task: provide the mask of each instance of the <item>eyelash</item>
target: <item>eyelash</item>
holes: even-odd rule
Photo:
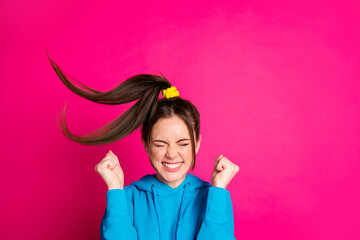
[[[154,145],[157,147],[164,147],[164,145]],[[190,144],[188,144],[182,144],[179,146],[186,146]]]

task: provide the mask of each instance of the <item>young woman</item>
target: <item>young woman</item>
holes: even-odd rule
[[[100,230],[101,239],[113,240],[118,239],[159,239],[163,240],[172,239],[184,240],[191,239],[224,239],[235,239],[234,234],[233,209],[230,194],[226,188],[233,178],[239,171],[239,167],[221,154],[215,159],[211,185],[188,172],[195,167],[196,155],[199,149],[201,140],[200,129],[200,118],[198,110],[190,101],[180,98],[178,90],[163,76],[140,74],[129,78],[112,90],[105,92],[101,92],[86,86],[78,82],[82,88],[75,86],[49,57],[50,61],[58,76],[68,88],[80,96],[95,102],[103,104],[121,104],[138,100],[133,106],[116,119],[103,127],[89,134],[82,136],[76,136],[70,133],[65,123],[62,112],[61,122],[62,132],[70,139],[83,144],[96,145],[105,144],[117,141],[140,127],[142,143],[149,157],[150,162],[156,173],[146,175],[128,186],[124,186],[124,176],[119,159],[111,150],[105,156],[95,167],[95,171],[100,175],[107,185],[107,206],[102,219]],[[161,91],[164,98],[158,98]]]

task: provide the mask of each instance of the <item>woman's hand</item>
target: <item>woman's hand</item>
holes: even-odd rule
[[[102,160],[102,161],[95,166],[95,171],[100,175],[107,185],[108,186],[108,190],[115,189],[123,189],[124,185],[124,174],[122,169],[119,163],[117,156],[110,150]]]
[[[212,175],[212,185],[213,187],[217,187],[226,188],[234,176],[239,172],[239,168],[238,166],[234,164],[222,155],[221,155],[215,159],[215,163]]]

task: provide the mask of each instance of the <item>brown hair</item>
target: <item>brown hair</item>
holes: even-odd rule
[[[61,130],[66,137],[76,142],[88,145],[101,145],[111,143],[121,139],[140,127],[141,135],[146,144],[149,142],[151,130],[155,123],[161,118],[169,118],[175,115],[179,116],[186,124],[190,133],[192,146],[193,158],[194,159],[192,169],[193,170],[195,166],[195,140],[198,141],[200,133],[200,115],[196,107],[190,101],[177,97],[166,99],[159,99],[159,94],[161,90],[171,87],[172,85],[164,75],[159,76],[148,74],[141,74],[135,75],[127,79],[112,90],[104,92],[98,91],[86,86],[70,76],[70,78],[77,82],[82,88],[77,87],[66,77],[64,73],[54,61],[48,56],[51,64],[61,81],[72,91],[80,96],[96,103],[112,105],[128,103],[133,101],[138,100],[136,103],[121,115],[104,126],[88,134],[81,136],[77,136],[71,133],[66,125],[65,116],[66,104],[60,116],[61,127],[58,123]]]

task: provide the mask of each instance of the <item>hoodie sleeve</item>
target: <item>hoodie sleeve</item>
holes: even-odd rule
[[[209,187],[206,210],[205,210],[200,228],[197,234],[197,240],[209,240],[214,239],[231,240],[235,240],[234,233],[234,227],[233,210],[232,203],[229,191],[223,188],[217,187]]]
[[[133,240],[137,239],[137,232],[132,223],[132,218],[129,213],[128,203],[125,190],[117,189],[111,189],[106,192],[107,202],[107,206],[104,214],[102,220],[100,230],[100,240],[113,240],[126,239]]]

